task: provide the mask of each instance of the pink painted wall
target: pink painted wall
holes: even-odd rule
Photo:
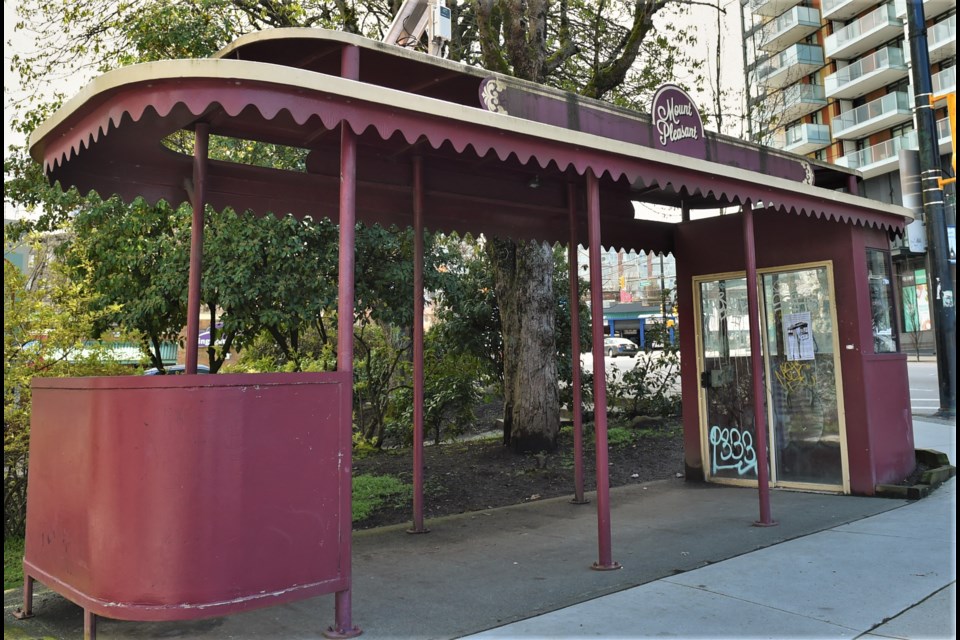
[[[351,490],[340,469],[340,452],[350,445],[349,373],[309,373],[45,379],[34,380],[24,567],[28,574],[99,616],[135,620],[171,620],[216,616],[332,592],[349,587],[349,576],[342,575],[340,541],[345,526],[349,535],[350,513],[344,513],[343,495]]]

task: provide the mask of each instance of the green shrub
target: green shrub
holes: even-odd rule
[[[608,448],[622,448],[634,444],[636,440],[636,435],[631,429],[622,427],[609,428],[607,434]]]
[[[24,551],[24,540],[21,538],[8,537],[4,538],[4,590],[21,587],[23,583],[23,568],[22,564]]]
[[[412,486],[403,482],[394,476],[377,476],[364,474],[353,477],[352,521],[357,522],[368,517],[379,508],[386,505],[400,506],[412,498]]]

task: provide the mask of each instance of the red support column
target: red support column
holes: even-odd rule
[[[197,123],[195,129],[195,144],[193,168],[193,187],[192,200],[193,212],[191,230],[190,262],[188,280],[188,299],[185,373],[190,374],[197,374],[201,275],[202,265],[203,236],[208,147],[209,127],[208,123]]]
[[[610,518],[606,387],[603,345],[603,321],[601,246],[599,180],[589,169],[586,175],[589,254],[591,286],[591,308],[594,379],[594,404],[598,532],[599,560],[591,566],[597,570],[620,569],[620,564],[612,560],[611,541],[611,522]]]
[[[346,121],[341,121],[339,223],[337,371],[353,373],[354,338],[353,333],[353,316],[355,297],[355,265],[356,171],[357,154],[356,135]],[[340,473],[342,490],[340,504],[341,573],[351,586],[335,593],[335,626],[327,629],[323,634],[329,638],[345,638],[360,635],[363,631],[352,622],[352,419],[349,412],[342,421]],[[342,51],[341,73],[344,78],[357,79],[359,75],[359,51],[356,46],[346,45]],[[349,399],[347,406],[352,407],[353,385],[349,385],[343,390]]]
[[[584,498],[584,474],[583,441],[580,352],[579,296],[578,267],[578,245],[576,215],[576,190],[573,183],[568,183],[567,192],[570,233],[568,249],[569,307],[571,318],[572,409],[574,436],[574,471],[575,495],[572,502],[576,504],[586,504],[590,502]]]
[[[21,620],[33,617],[33,610],[34,579],[29,574],[24,573],[23,596],[24,603],[22,608],[17,608],[12,612],[12,616],[16,619]]]
[[[748,311],[751,352],[751,370],[753,391],[754,427],[757,449],[757,466],[760,520],[755,522],[755,526],[775,526],[776,522],[772,520],[770,504],[767,435],[761,344],[755,241],[752,204],[748,202],[742,207]]]
[[[83,609],[84,635],[84,640],[96,640],[96,615],[88,609]]]
[[[414,282],[413,287],[413,368],[414,372],[413,389],[413,526],[407,533],[425,533],[429,531],[424,526],[424,351],[423,313],[424,309],[424,274],[423,270],[424,258],[423,199],[423,159],[418,155],[413,157]]]

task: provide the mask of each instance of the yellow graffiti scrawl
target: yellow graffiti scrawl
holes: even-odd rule
[[[785,390],[789,393],[799,389],[813,384],[812,378],[807,374],[812,365],[797,361],[784,361],[779,366],[775,373],[778,381]]]

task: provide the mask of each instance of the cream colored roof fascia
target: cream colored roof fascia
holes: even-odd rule
[[[213,58],[225,58],[240,48],[256,43],[290,39],[323,40],[348,44],[408,59],[417,63],[470,75],[480,80],[497,78],[526,92],[561,100],[567,92],[556,88],[474,66],[423,53],[410,48],[371,39],[354,34],[314,27],[290,27],[264,30],[244,35],[214,54]],[[620,116],[649,120],[649,116],[602,100],[577,95],[578,100],[593,109]],[[774,148],[766,148],[768,152],[783,158],[791,158],[814,165],[826,167],[841,173],[863,175],[859,171]],[[736,137],[714,132],[707,132],[724,143],[750,149],[759,149],[760,145],[743,141]]]
[[[36,129],[30,137],[31,155],[39,162],[36,145],[85,103],[100,94],[131,85],[178,78],[206,78],[280,85],[334,94],[343,97],[439,118],[487,127],[505,132],[557,142],[569,146],[585,147],[656,163],[665,163],[699,172],[750,183],[759,174],[721,164],[612,139],[422,96],[286,66],[226,59],[191,59],[151,62],[116,69],[96,78]],[[885,213],[912,219],[913,213],[906,208],[771,176],[763,175],[763,185],[787,192],[816,196],[827,202],[870,208]]]

